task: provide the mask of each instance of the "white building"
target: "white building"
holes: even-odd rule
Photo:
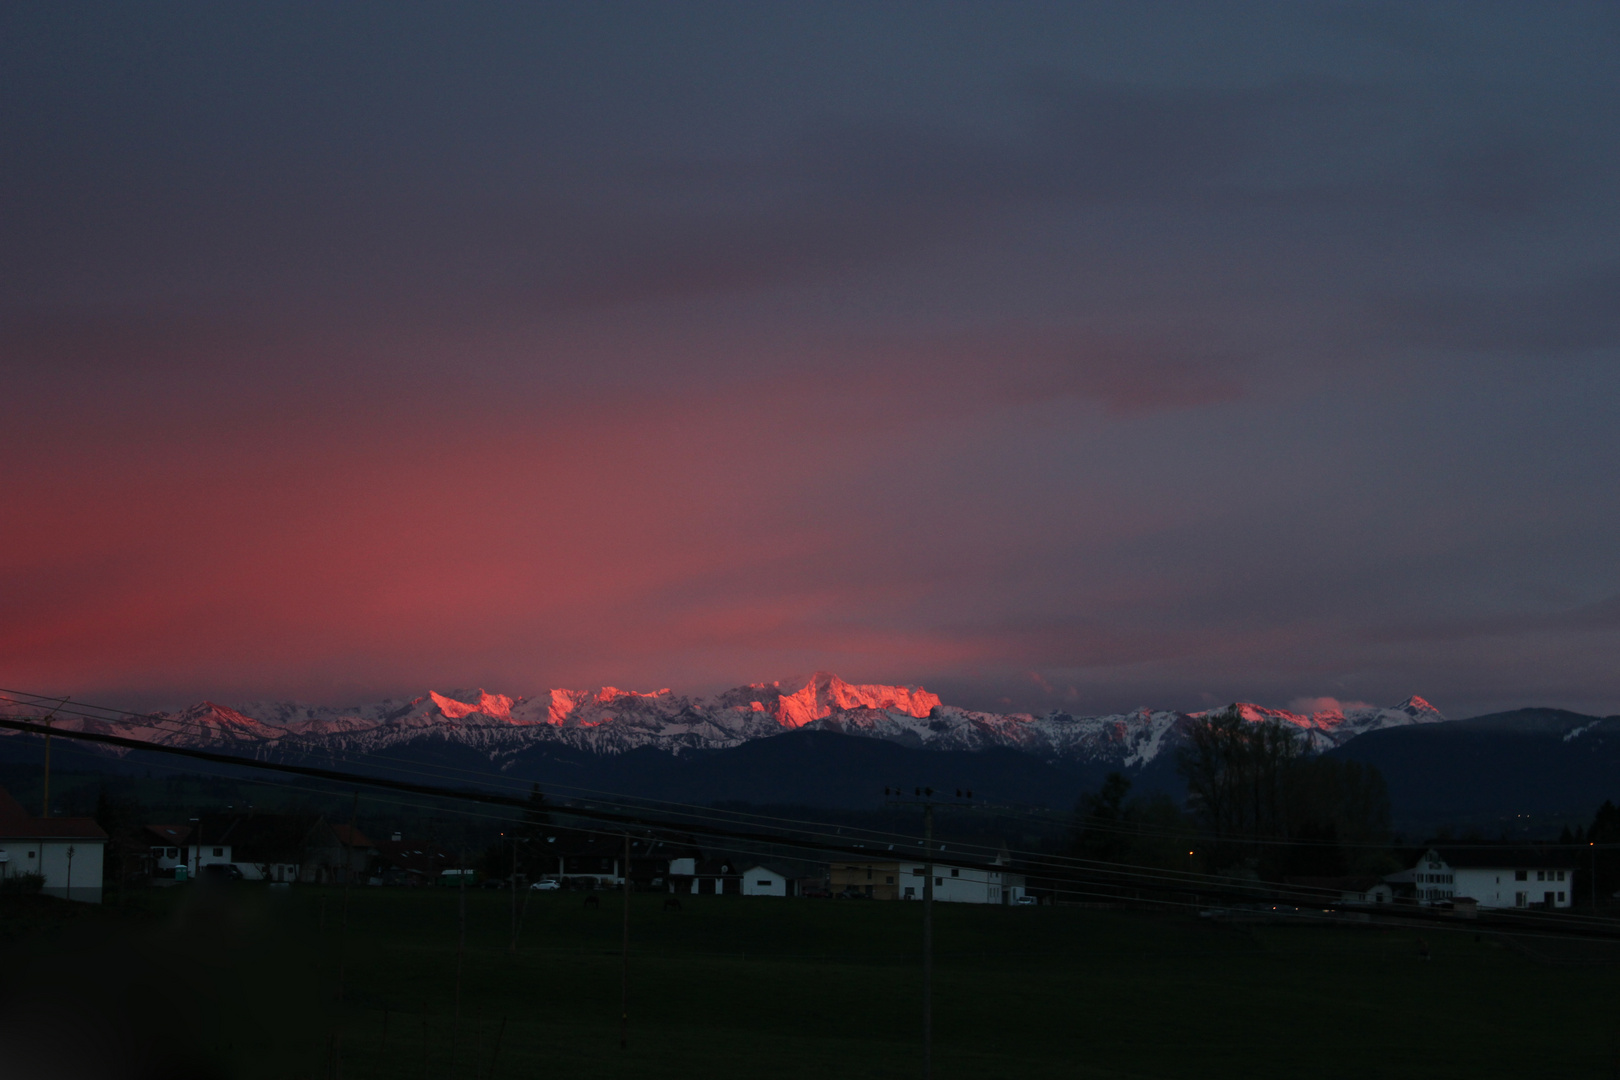
[[[30,815],[4,790],[0,788],[0,876],[41,875],[44,881],[41,891],[47,895],[99,904],[102,898],[104,849],[108,836],[92,818],[36,818]]]
[[[1413,885],[1418,904],[1437,904],[1467,897],[1476,901],[1481,908],[1522,908],[1538,904],[1550,909],[1571,907],[1575,885],[1574,859],[1559,851],[1529,848],[1485,846],[1430,848],[1413,868],[1386,877],[1388,882]]]
[[[924,863],[916,860],[874,862],[838,861],[830,864],[829,883],[834,895],[856,895],[874,899],[922,900],[926,881]],[[937,901],[988,904],[1013,904],[1025,894],[1026,878],[995,865],[984,867],[953,866],[944,862],[935,862],[933,899]]]
[[[790,896],[794,894],[795,879],[784,868],[771,866],[764,864],[755,864],[742,872],[741,893],[746,896]]]
[[[1000,870],[957,867],[935,863],[934,867],[934,901],[991,904],[1016,903],[1025,893],[1025,877]],[[900,878],[901,900],[921,899],[926,881],[923,863],[902,863]]]

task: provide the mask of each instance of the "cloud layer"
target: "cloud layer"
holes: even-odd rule
[[[9,390],[0,453],[7,540],[0,548],[0,685],[165,704],[205,695],[340,697],[479,683],[510,692],[603,682],[700,690],[828,668],[860,681],[922,682],[967,705],[1088,710],[1302,699],[1391,702],[1419,692],[1451,715],[1534,702],[1619,711],[1615,566],[1620,202],[1620,23],[1607,6],[1539,10],[1280,4],[1221,10],[1130,5],[786,9],[723,5],[416,10],[16,9],[0,15],[0,139],[0,377]]]

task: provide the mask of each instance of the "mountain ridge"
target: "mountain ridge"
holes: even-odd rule
[[[1182,743],[1192,723],[1219,710],[1191,712],[1142,708],[1126,713],[1082,717],[1056,710],[1046,714],[981,712],[949,705],[922,687],[848,683],[833,673],[816,672],[802,688],[784,689],[780,683],[748,683],[704,699],[675,694],[669,688],[643,693],[606,686],[593,691],[555,689],[533,698],[470,690],[430,691],[409,700],[389,699],[344,709],[282,701],[251,702],[234,708],[206,700],[174,713],[156,713],[119,722],[72,717],[58,719],[58,728],[103,731],[162,745],[229,747],[256,757],[324,752],[371,754],[404,743],[438,740],[473,748],[497,762],[536,744],[559,744],[594,754],[620,754],[647,746],[674,755],[731,748],[791,731],[818,730],[940,751],[1018,750],[1050,764],[1075,763],[1138,770]],[[1298,713],[1241,702],[1229,706],[1249,723],[1280,722],[1295,728],[1315,751],[1335,748],[1367,732],[1446,720],[1431,704],[1414,695],[1394,708],[1359,706]]]

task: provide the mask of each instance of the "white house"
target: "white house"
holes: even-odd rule
[[[790,896],[794,894],[795,879],[784,868],[771,866],[764,864],[755,864],[742,872],[741,893],[746,896]]]
[[[1573,857],[1555,850],[1483,846],[1432,848],[1425,852],[1413,868],[1387,876],[1386,881],[1414,886],[1416,902],[1427,905],[1471,898],[1482,908],[1522,908],[1538,904],[1550,909],[1570,907],[1574,896],[1575,867]]]
[[[0,876],[11,877],[32,874],[43,876],[43,894],[98,904],[102,898],[104,849],[108,836],[92,818],[36,818],[30,815],[4,790],[0,788]]]
[[[934,884],[933,897],[934,901],[991,904],[1015,903],[1024,895],[1025,877],[1000,870],[958,867],[935,863],[934,868]],[[925,881],[924,866],[920,863],[902,863],[900,878],[901,899],[922,899]]]
[[[829,884],[835,895],[858,895],[876,899],[922,900],[926,880],[924,863],[914,860],[874,862],[836,861],[829,868]],[[963,867],[938,861],[933,864],[934,878],[933,897],[935,901],[989,904],[1014,904],[1025,894],[1026,878],[995,865],[988,867]]]

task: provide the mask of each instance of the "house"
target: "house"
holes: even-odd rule
[[[147,843],[147,873],[158,879],[177,877],[176,868],[185,867],[184,877],[194,876],[208,865],[229,864],[236,866],[244,879],[291,883],[299,877],[304,845],[319,819],[306,815],[246,813],[205,814],[187,824],[162,824],[145,826],[144,837]]]
[[[626,873],[624,837],[566,830],[558,830],[545,836],[544,847],[524,858],[544,876],[565,880],[573,886],[589,888],[623,888]],[[698,849],[684,840],[631,835],[628,874],[633,888],[642,891],[667,889],[692,893],[700,856]]]
[[[190,864],[188,841],[192,826],[183,824],[166,825],[147,825],[142,833],[149,852],[145,857],[144,873],[149,876],[172,879],[176,867]]]
[[[355,828],[346,824],[332,824],[321,818],[311,829],[302,847],[302,861],[298,869],[299,882],[319,884],[364,883],[370,879],[371,863],[377,852],[369,839]]]
[[[1352,905],[1372,905],[1393,903],[1395,887],[1376,875],[1333,877],[1285,877],[1283,883],[1291,888],[1308,892],[1313,899],[1325,904]]]
[[[1393,885],[1411,887],[1417,904],[1430,905],[1472,898],[1482,909],[1525,908],[1533,905],[1553,909],[1570,907],[1573,899],[1576,862],[1573,854],[1554,849],[1484,845],[1428,848],[1412,868],[1386,876],[1385,881]]]
[[[831,865],[830,886],[833,895],[888,900],[922,900],[926,881],[924,863],[916,860],[891,861],[837,861]],[[988,904],[1015,904],[1026,892],[1026,876],[1005,869],[1009,864],[999,859],[989,866],[952,865],[941,861],[933,863],[934,879],[933,899],[937,901]]]
[[[102,898],[104,850],[109,836],[92,818],[59,817],[36,818],[29,814],[4,789],[0,789],[0,877],[9,878],[36,874],[43,878],[42,892],[47,895],[99,904]]]
[[[278,883],[298,881],[305,856],[306,843],[320,820],[311,815],[267,814],[251,813],[237,816],[223,834],[230,844],[229,859],[241,872],[244,880],[260,880]]]
[[[741,873],[741,894],[747,896],[794,896],[797,879],[790,869],[780,864],[755,863]]]
[[[400,833],[394,833],[390,840],[376,842],[375,847],[377,854],[368,881],[383,885],[418,887],[438,883],[444,870],[458,866],[457,856],[445,849],[432,844],[405,841]]]
[[[739,895],[742,891],[742,863],[732,859],[700,859],[696,861],[689,891],[697,895]]]

